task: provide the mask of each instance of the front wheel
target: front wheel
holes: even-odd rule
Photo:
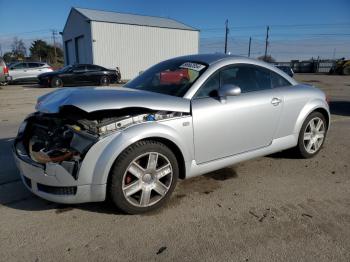
[[[298,144],[296,148],[300,156],[306,158],[310,158],[316,155],[320,150],[325,140],[326,135],[327,131],[327,124],[324,115],[319,112],[313,112],[306,118],[302,126],[299,136]]]
[[[123,211],[130,214],[144,213],[155,209],[163,205],[168,200],[176,185],[179,172],[178,164],[174,153],[166,146],[160,142],[149,140],[137,142],[122,152],[115,162],[110,174],[110,196],[115,205]]]
[[[57,77],[53,77],[51,81],[51,87],[53,88],[62,87],[63,85],[63,83],[61,79]]]

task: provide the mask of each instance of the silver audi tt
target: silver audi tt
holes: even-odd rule
[[[14,145],[14,154],[24,183],[34,194],[51,201],[62,203],[98,202],[110,198],[120,210],[132,214],[149,211],[161,206],[170,196],[179,178],[186,179],[229,166],[239,162],[291,148],[302,157],[308,158],[317,154],[323,145],[330,122],[329,108],[324,93],[315,87],[299,84],[279,69],[264,62],[246,58],[217,54],[184,56],[162,62],[152,67],[122,87],[71,88],[58,90],[38,98],[36,112],[28,116],[20,126]]]

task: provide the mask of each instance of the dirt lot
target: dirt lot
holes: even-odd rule
[[[10,151],[12,140],[22,119],[33,110],[36,97],[53,89],[37,89],[34,85],[18,86],[8,86],[0,91],[0,261],[47,261],[56,260],[81,261],[237,261],[350,261],[350,77],[314,75],[296,75],[297,80],[321,87],[331,97],[332,125],[323,150],[313,159],[305,160],[295,159],[289,154],[281,153],[246,162],[200,177],[180,182],[175,193],[166,207],[152,214],[131,216],[120,214],[109,204],[101,203],[66,206],[59,205],[42,200],[27,192],[20,180]]]

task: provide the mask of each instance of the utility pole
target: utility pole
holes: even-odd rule
[[[229,30],[228,25],[228,19],[226,19],[225,24],[225,44],[224,53],[227,54],[227,42]]]
[[[266,34],[265,47],[265,54],[264,59],[266,62],[267,52],[268,43],[269,33],[269,26],[267,26]]]
[[[56,45],[56,41],[57,31],[54,29],[50,30],[52,31],[53,44],[54,48],[54,62],[56,65],[57,61],[57,54]]]
[[[249,39],[249,44],[248,53],[248,57],[250,57],[251,47],[251,36]]]

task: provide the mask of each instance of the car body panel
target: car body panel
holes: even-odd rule
[[[0,59],[0,83],[1,85],[6,84],[11,80],[11,77],[10,77],[8,72],[8,68],[5,62],[1,56]]]
[[[47,113],[58,113],[62,106],[74,106],[86,112],[91,112],[103,110],[111,110],[127,108],[145,108],[157,110],[164,110],[180,112],[190,112],[190,100],[182,98],[166,95],[120,87],[96,87],[92,88],[78,88],[60,89],[40,97],[38,102],[36,110]]]
[[[73,106],[89,113],[112,110],[127,110],[133,108],[164,111],[181,112],[186,114],[166,119],[138,122],[129,126],[124,129],[101,136],[98,140],[87,152],[80,166],[77,180],[68,179],[59,164],[47,164],[45,169],[28,164],[15,148],[15,157],[22,175],[34,179],[34,184],[39,182],[51,185],[72,185],[77,186],[77,195],[64,197],[49,195],[39,192],[36,187],[30,188],[35,194],[52,201],[66,203],[78,203],[104,200],[109,176],[111,169],[121,153],[131,145],[138,141],[146,139],[158,139],[169,141],[177,147],[184,161],[185,169],[184,177],[189,178],[216,170],[243,161],[273,153],[296,146],[301,127],[306,117],[315,110],[324,110],[330,119],[329,109],[323,92],[316,88],[308,85],[300,85],[293,79],[273,66],[260,61],[245,58],[220,55],[187,56],[189,61],[197,61],[208,65],[208,69],[200,76],[183,97],[178,97],[127,88],[105,88],[101,87],[61,89],[38,98],[37,109],[40,113],[57,115],[64,106]],[[264,90],[241,94],[236,96],[229,96],[222,99],[217,97],[195,98],[196,92],[211,75],[221,68],[229,65],[242,63],[261,66],[275,72],[290,82],[291,86]],[[276,105],[272,103],[275,97],[281,101]]]
[[[252,92],[229,97],[224,101],[211,97],[207,98],[195,99],[192,102],[192,107],[194,134],[194,140],[196,154],[195,159],[197,163],[201,163],[267,146],[273,141],[282,111],[282,103],[277,105],[271,104],[272,99],[277,97],[281,99],[281,94],[272,89],[259,92]],[[218,134],[218,127],[220,127],[220,131]],[[244,139],[241,135],[244,134]]]

